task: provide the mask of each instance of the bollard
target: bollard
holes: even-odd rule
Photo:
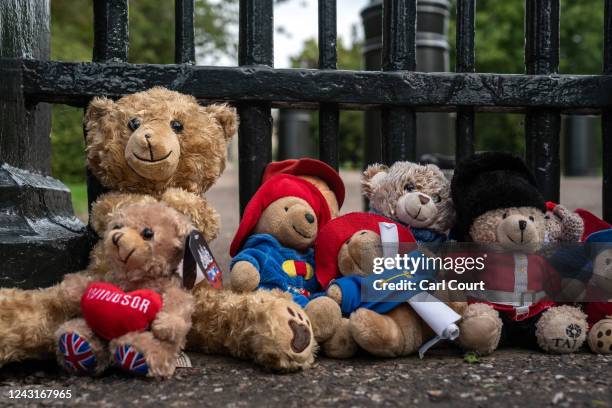
[[[25,58],[48,59],[50,54],[50,0],[3,0],[0,4],[0,57],[9,59],[1,61],[3,68],[14,68],[15,75],[3,78],[0,93],[0,286],[31,288],[51,285],[61,279],[63,274],[85,268],[88,259],[89,243],[86,227],[74,216],[68,188],[59,181],[50,177],[51,159],[51,146],[50,142],[51,120],[50,106],[44,103],[32,105],[23,99],[21,91],[20,60]]]
[[[430,72],[450,71],[448,36],[447,37],[450,8],[449,0],[418,0],[417,7],[417,33],[416,37],[417,55],[417,71]],[[421,159],[425,155],[434,155],[453,156],[455,149],[454,126],[452,114],[444,113],[417,113],[417,158]],[[370,4],[361,12],[364,29],[365,39],[363,56],[365,70],[381,70],[382,34],[382,0],[371,0]],[[370,110],[365,113],[364,123],[365,133],[365,158],[366,164],[382,161],[380,118],[380,112],[376,110]]]

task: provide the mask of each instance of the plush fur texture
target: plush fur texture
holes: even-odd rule
[[[176,359],[180,350],[184,347],[187,334],[191,326],[191,318],[194,308],[193,296],[181,287],[181,280],[176,270],[183,256],[185,239],[193,227],[188,218],[167,206],[160,203],[141,205],[134,205],[123,208],[115,213],[104,236],[104,253],[112,266],[103,279],[125,291],[132,291],[138,289],[150,289],[162,295],[163,305],[152,324],[150,331],[128,333],[107,343],[90,330],[84,320],[80,318],[72,319],[60,325],[55,334],[58,343],[63,333],[76,333],[91,345],[97,361],[95,374],[102,373],[110,361],[109,357],[118,345],[130,345],[144,355],[148,368],[148,376],[160,378],[170,377],[174,373]],[[81,276],[82,282],[81,291],[71,291],[70,295],[75,301],[84,295],[89,278]],[[63,367],[64,355],[58,351],[56,356]]]
[[[452,184],[452,195],[457,209],[458,223],[458,239],[495,246],[503,250],[526,254],[535,253],[540,250],[545,240],[547,221],[545,217],[546,207],[543,199],[537,189],[534,178],[525,165],[520,159],[505,153],[481,153],[467,159],[456,168]],[[536,334],[537,342],[543,350],[552,353],[570,353],[578,349],[584,342],[587,328],[586,316],[578,308],[567,306],[553,306],[541,314],[536,324]],[[487,304],[473,303],[468,306],[460,325],[461,332],[459,342],[463,348],[485,354],[491,353],[498,347],[502,328],[502,323],[498,312]],[[572,338],[570,327],[580,336]]]
[[[313,363],[317,346],[311,330],[311,322],[300,307],[291,301],[290,295],[276,290],[272,291],[260,290],[244,294],[235,293],[228,290],[218,291],[199,284],[195,291],[196,305],[193,317],[193,328],[188,337],[188,349],[196,350],[206,353],[225,354],[244,359],[251,359],[263,367],[283,372],[289,372],[310,367]]]
[[[450,196],[450,183],[438,167],[430,164],[425,166],[405,161],[395,163],[390,167],[379,164],[370,165],[364,172],[361,180],[362,192],[369,199],[371,209],[389,218],[417,228],[426,228],[445,235],[449,232],[455,221],[455,213],[452,200]]]
[[[506,153],[496,152],[488,152],[474,155],[458,164],[455,170],[451,185],[452,196],[457,214],[457,224],[455,228],[458,240],[463,241],[469,240],[469,235],[470,228],[477,217],[491,210],[513,207],[533,207],[544,213],[546,209],[544,200],[538,190],[534,177],[521,159]]]
[[[578,214],[571,211],[561,204],[557,204],[552,210],[547,211],[545,218],[546,218],[545,239],[546,242],[578,242],[580,241],[584,231],[584,222]]]
[[[131,204],[141,204],[162,201],[187,216],[209,242],[216,237],[219,227],[217,214],[201,195],[213,185],[225,167],[226,145],[237,129],[238,119],[234,109],[224,105],[199,106],[194,98],[161,88],[154,88],[148,91],[126,96],[115,102],[105,98],[95,98],[87,111],[85,122],[87,133],[86,141],[88,166],[110,192],[98,198],[92,210],[90,223],[97,232],[102,233],[116,211]],[[90,255],[91,261],[87,271],[80,274],[66,276],[62,283],[50,288],[28,291],[0,288],[0,366],[8,362],[53,355],[55,344],[54,334],[61,323],[78,316],[79,305],[74,303],[71,286],[78,286],[85,276],[102,277],[111,267],[104,255],[103,245],[96,245]],[[283,314],[289,306],[296,307],[292,301],[271,296],[235,295],[228,291],[210,293],[206,287],[195,290],[196,306],[195,317],[203,320],[211,310],[207,308],[210,295],[220,304],[225,296],[229,305],[240,303],[253,306],[252,313],[269,313],[269,319],[280,318],[274,325],[257,324],[241,335],[240,347],[228,342],[226,350],[228,354],[249,358],[267,367],[288,370],[294,370],[310,366],[314,358],[315,345],[312,341],[299,353],[294,353],[285,340],[300,337],[302,345],[306,343],[304,330],[292,328]],[[137,162],[125,160],[131,151],[140,151],[145,133],[154,133],[150,139],[154,141],[160,138],[177,138],[180,151],[179,161],[175,162],[177,151],[168,156],[174,163],[158,170],[168,177],[163,180],[153,171],[147,171],[149,164],[145,163],[136,172]],[[222,341],[218,337],[211,338],[208,326],[196,323],[190,335],[190,351],[217,350],[209,345]],[[240,312],[229,316],[237,320],[227,326],[247,324]],[[182,130],[176,134],[171,123],[176,119],[181,122]],[[130,128],[130,120],[137,117],[140,122],[136,132]],[[258,343],[264,338],[269,346],[259,354]],[[236,336],[237,330],[228,332],[216,331],[217,336]],[[151,147],[155,159],[160,151],[155,145]],[[174,141],[160,147],[176,146]],[[128,140],[135,139],[128,149]]]
[[[303,251],[312,246],[317,235],[318,225],[315,212],[306,201],[300,198],[290,196],[277,199],[264,209],[254,229],[252,234],[269,234],[276,238],[281,245]],[[260,283],[259,272],[250,262],[240,261],[233,266],[231,272],[231,288],[239,292],[247,292],[255,290]],[[311,217],[315,222],[307,221],[306,216]]]
[[[347,358],[353,356],[359,347],[372,355],[380,357],[398,357],[414,354],[424,342],[433,337],[434,333],[431,329],[408,304],[404,304],[385,314],[380,314],[371,310],[361,308],[352,313],[349,318],[341,318],[340,323],[335,326],[328,322],[328,327],[334,327],[333,334],[321,343],[323,352],[330,357],[339,358]],[[382,256],[380,236],[371,230],[362,230],[354,233],[342,246],[338,254],[338,267],[342,276],[348,276],[353,275],[364,276],[372,269],[372,258]],[[339,304],[342,300],[342,294],[337,285],[332,283],[327,290],[327,296]],[[461,314],[467,305],[463,302],[447,302],[449,306],[457,312]],[[327,322],[332,321],[328,313]],[[312,307],[309,303],[307,310]]]

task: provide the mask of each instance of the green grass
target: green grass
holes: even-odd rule
[[[72,203],[74,211],[78,218],[87,223],[88,212],[87,189],[86,183],[82,182],[83,183],[65,183],[71,191]]]

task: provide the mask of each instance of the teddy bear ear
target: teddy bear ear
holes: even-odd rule
[[[238,117],[236,111],[236,109],[226,104],[214,104],[201,108],[206,112],[214,117],[219,123],[223,129],[225,138],[227,140],[231,139],[235,134],[237,130],[238,124]]]
[[[427,168],[435,171],[440,171],[440,168],[435,164],[434,164],[431,163],[426,165]]]
[[[362,175],[361,182],[361,186],[363,194],[368,198],[371,199],[374,193],[376,186],[387,173],[389,168],[385,165],[379,163],[368,166]]]
[[[85,118],[85,123],[87,128],[90,123],[98,121],[101,118],[106,115],[114,109],[114,103],[111,99],[104,97],[95,97],[90,103],[86,111]]]

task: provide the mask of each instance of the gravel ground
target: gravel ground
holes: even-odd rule
[[[484,407],[488,406],[511,407],[535,407],[556,405],[562,407],[612,407],[612,357],[584,353],[568,356],[554,356],[520,350],[501,350],[477,363],[468,364],[451,349],[436,351],[422,360],[411,358],[384,360],[361,357],[346,361],[321,359],[313,369],[298,373],[281,375],[265,372],[249,363],[223,357],[190,354],[194,368],[179,369],[172,380],[158,381],[128,377],[115,370],[98,379],[66,376],[52,364],[33,363],[6,366],[0,374],[0,406],[75,405],[79,406],[116,407],[132,405],[147,406],[209,406],[213,407],[264,406],[289,407],[320,406],[391,406]],[[71,389],[72,399],[9,399],[9,390]]]

